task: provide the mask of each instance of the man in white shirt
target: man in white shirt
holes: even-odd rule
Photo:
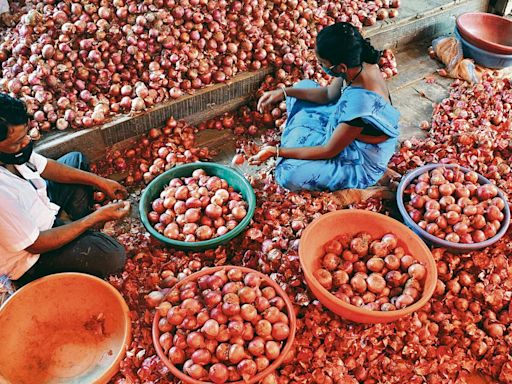
[[[25,103],[0,92],[0,275],[7,275],[18,287],[44,275],[61,272],[83,272],[103,277],[122,270],[125,260],[125,249],[115,240],[99,232],[91,231],[93,227],[106,221],[121,219],[129,214],[130,206],[127,201],[109,204],[91,213],[93,187],[103,191],[112,198],[126,197],[127,193],[124,187],[116,182],[88,172],[88,164],[83,155],[77,152],[73,152],[56,161],[44,157],[32,151],[32,143],[28,134],[28,116]],[[62,208],[74,221],[67,223],[56,217]]]

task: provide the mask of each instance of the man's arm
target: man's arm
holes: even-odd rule
[[[87,216],[83,218],[65,225],[50,229],[40,232],[38,237],[34,243],[24,250],[34,254],[39,254],[48,252],[59,248],[67,244],[89,229],[102,222],[120,219],[128,214],[130,210],[130,204],[127,202],[119,202],[104,206]]]
[[[98,185],[101,181],[102,177],[99,176],[92,173],[71,167],[51,159],[47,159],[47,164],[44,170],[40,175],[44,178],[53,181],[66,184],[71,184],[71,183],[88,185],[98,187]]]
[[[45,168],[41,175],[43,178],[60,183],[69,184],[80,184],[93,186],[105,192],[109,197],[113,198],[126,197],[127,193],[126,189],[120,184],[115,181],[101,177],[90,172],[88,172],[65,165],[51,159],[47,159],[47,163]]]
[[[39,254],[48,252],[59,248],[67,244],[76,238],[88,229],[92,228],[99,222],[93,213],[83,218],[65,225],[40,232],[39,236],[33,244],[25,249],[32,254]]]

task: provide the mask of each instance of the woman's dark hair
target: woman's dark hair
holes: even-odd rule
[[[348,68],[358,67],[364,62],[371,64],[378,64],[382,52],[375,49],[370,43],[368,39],[365,40],[357,29],[349,23],[341,22],[329,26],[323,29],[318,33],[316,41],[316,49],[318,56],[329,61],[334,65],[344,63]]]
[[[21,100],[13,97],[5,93],[0,93],[0,142],[6,139],[8,135],[8,125],[20,125],[25,124],[29,121],[29,117],[25,103]]]

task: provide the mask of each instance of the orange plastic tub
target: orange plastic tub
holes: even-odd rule
[[[279,296],[285,301],[287,314],[289,319],[290,334],[283,348],[279,357],[275,360],[265,369],[247,381],[225,382],[228,384],[255,384],[276,370],[281,364],[290,351],[294,341],[297,323],[294,309],[291,301],[288,296],[279,285],[267,276],[255,270],[249,268],[229,265],[204,269],[189,276],[177,283],[172,289],[177,289],[188,282],[195,281],[202,276],[209,275],[221,270],[228,270],[232,268],[236,268],[241,270],[245,273],[255,273],[268,285],[274,288]],[[157,354],[175,377],[188,384],[213,384],[212,382],[193,379],[179,369],[168,359],[159,342],[160,332],[158,325],[160,318],[158,310],[154,316],[152,331],[153,341]]]
[[[432,295],[435,289],[437,281],[437,273],[435,261],[429,249],[418,235],[403,224],[387,216],[369,211],[351,209],[353,210],[340,210],[326,214],[315,220],[306,227],[300,241],[299,252],[300,261],[308,287],[316,297],[324,306],[345,319],[361,323],[385,323],[394,321],[416,311],[425,305]],[[355,234],[362,231],[366,231],[374,237],[381,237],[387,233],[394,233],[399,239],[398,245],[404,248],[411,255],[424,264],[427,270],[422,297],[412,305],[396,311],[372,311],[349,304],[339,299],[320,285],[313,275],[314,271],[320,268],[320,260],[323,254],[323,246],[329,241],[341,234]]]
[[[118,372],[120,363],[131,339],[131,323],[128,307],[119,292],[107,282],[96,277],[78,273],[62,273],[43,277],[23,287],[12,295],[0,309],[0,383],[33,384],[75,384],[79,383],[96,384],[106,384]]]

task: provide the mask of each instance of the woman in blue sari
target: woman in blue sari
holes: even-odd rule
[[[288,114],[280,145],[263,147],[258,154],[248,160],[253,164],[258,164],[274,156],[278,158],[275,173],[276,182],[290,190],[328,190],[332,191],[350,188],[363,189],[375,185],[386,171],[388,162],[395,150],[399,133],[399,113],[392,105],[387,87],[378,66],[380,54],[350,23],[337,23],[323,29],[317,36],[316,47],[317,58],[326,73],[336,78],[328,87],[322,87],[310,80],[302,80],[293,87],[265,92],[258,102],[258,109],[262,112],[285,98]]]

